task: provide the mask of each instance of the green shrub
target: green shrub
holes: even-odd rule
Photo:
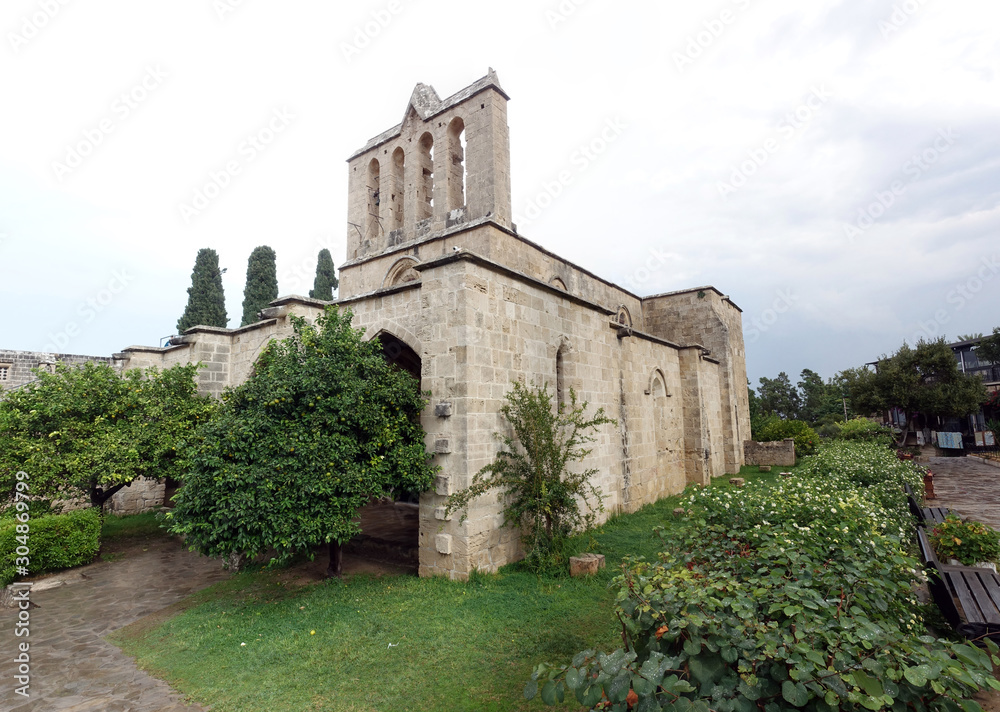
[[[893,433],[891,429],[866,418],[858,417],[844,423],[841,427],[839,437],[844,440],[863,441],[876,443],[887,446],[894,443]]]
[[[547,704],[562,701],[568,692],[587,708],[625,711],[718,712],[833,712],[837,710],[982,712],[971,696],[980,688],[1000,689],[993,676],[990,655],[998,652],[996,644],[984,640],[989,651],[928,636],[918,614],[918,602],[912,589],[920,565],[905,549],[913,527],[904,501],[894,499],[885,507],[886,494],[912,478],[911,469],[894,469],[870,486],[862,484],[867,453],[886,449],[856,444],[819,452],[813,471],[774,485],[753,481],[741,489],[710,487],[689,495],[684,503],[691,513],[680,528],[667,535],[658,562],[627,560],[615,582],[624,648],[608,654],[582,651],[566,666],[538,665],[523,694],[530,699],[538,693]],[[869,464],[879,471],[881,460]]]
[[[30,575],[64,569],[89,563],[96,555],[100,547],[101,520],[95,507],[57,515],[46,516],[22,522],[16,520],[4,520],[0,526],[0,585],[6,586],[14,580],[19,566],[24,564],[23,558],[28,560],[27,568]],[[26,557],[19,557],[18,547],[27,546],[29,552]]]
[[[954,515],[948,515],[944,522],[935,525],[930,534],[930,540],[939,559],[946,561],[952,558],[967,566],[974,566],[981,562],[1000,562],[1000,534],[984,524],[974,520],[962,520]]]
[[[841,428],[838,423],[833,422],[831,423],[827,423],[820,426],[816,429],[817,434],[822,438],[827,439],[835,439],[839,437]]]
[[[776,441],[790,438],[794,439],[796,454],[799,457],[813,455],[819,442],[819,435],[803,421],[797,420],[790,420],[770,419],[755,436],[756,440],[760,442]]]
[[[474,477],[469,487],[451,495],[446,502],[446,513],[462,511],[461,522],[467,518],[469,504],[484,493],[500,489],[499,500],[503,505],[504,524],[520,528],[525,552],[525,565],[531,570],[559,569],[567,562],[567,539],[571,534],[592,528],[597,513],[603,511],[603,495],[591,480],[599,471],[593,467],[575,473],[567,468],[571,462],[585,462],[591,451],[583,446],[596,440],[592,433],[600,426],[614,423],[600,407],[593,416],[586,416],[587,402],[578,403],[574,390],[570,388],[569,403],[554,404],[546,386],[530,388],[515,382],[500,411],[511,427],[510,435],[497,435],[503,445],[494,462],[482,468]],[[588,508],[582,512],[581,504]]]

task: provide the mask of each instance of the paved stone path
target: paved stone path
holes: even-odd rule
[[[977,457],[931,457],[925,464],[934,475],[933,482],[937,499],[928,501],[927,506],[945,507],[957,511],[962,517],[978,520],[1000,531],[1000,468],[987,464]]]
[[[62,576],[74,583],[33,593],[28,637],[14,637],[17,610],[0,607],[0,710],[8,712],[197,712],[202,708],[188,705],[167,684],[139,670],[131,659],[101,636],[172,604],[210,584],[228,577],[217,561],[193,554],[171,539],[151,542],[147,551],[133,553],[120,561],[95,563]],[[15,694],[15,659],[17,644],[26,641],[30,642],[30,698]]]

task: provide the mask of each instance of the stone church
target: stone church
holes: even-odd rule
[[[413,535],[421,574],[464,578],[474,569],[490,571],[519,557],[518,534],[503,528],[497,497],[488,495],[474,503],[465,522],[443,516],[445,496],[465,486],[499,449],[493,434],[505,428],[498,412],[513,381],[549,385],[563,397],[571,387],[593,410],[599,407],[618,422],[602,428],[587,466],[597,468],[608,512],[627,512],[715,476],[737,472],[743,462],[743,444],[750,434],[741,310],[721,291],[706,285],[642,298],[552,253],[520,234],[512,221],[507,96],[492,68],[486,76],[444,100],[429,85],[417,84],[398,124],[374,137],[349,158],[347,254],[340,271],[339,307],[354,311],[354,325],[381,340],[386,356],[419,377],[422,390],[432,393],[421,421],[440,471],[434,490],[421,493]],[[290,314],[314,319],[328,303],[291,295],[277,300],[261,313],[261,321],[236,330],[195,326],[163,348],[133,346],[122,353],[129,368],[202,361],[201,390],[213,393],[244,381],[267,342],[291,333]]]

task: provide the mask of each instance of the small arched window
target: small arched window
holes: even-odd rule
[[[434,158],[433,154],[434,146],[433,136],[426,131],[419,140],[418,147],[417,211],[416,219],[421,220],[431,217],[433,213],[434,183]]]
[[[367,198],[366,237],[378,236],[382,231],[380,216],[381,195],[380,190],[380,165],[377,159],[373,159],[369,162],[367,181]]]
[[[465,204],[465,185],[466,179],[465,156],[465,126],[463,121],[460,117],[456,117],[448,124],[447,135],[448,142],[447,175],[448,211],[462,208]]]
[[[392,179],[389,188],[390,192],[389,203],[390,214],[389,218],[391,230],[402,229],[404,222],[404,211],[405,161],[405,156],[402,148],[397,146],[392,155]]]

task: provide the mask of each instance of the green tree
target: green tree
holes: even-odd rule
[[[185,443],[195,437],[197,426],[209,418],[216,404],[210,398],[197,395],[194,379],[198,365],[183,365],[162,371],[133,369],[121,374],[106,364],[87,364],[80,367],[58,366],[55,373],[38,372],[38,379],[25,387],[8,393],[0,403],[0,491],[6,497],[12,495],[17,471],[29,473],[30,494],[44,499],[57,500],[85,497],[98,508],[116,492],[141,476],[182,478],[187,465],[183,455]]]
[[[243,312],[241,326],[256,322],[260,311],[277,298],[278,294],[278,288],[276,268],[276,255],[273,249],[268,246],[259,246],[254,249],[250,255],[248,263],[242,308]]]
[[[797,385],[800,396],[800,405],[799,414],[800,418],[808,423],[815,423],[825,414],[828,398],[828,387],[820,375],[809,369],[803,369],[800,374],[800,379]]]
[[[786,372],[780,372],[775,380],[761,376],[759,390],[760,404],[763,412],[779,416],[783,419],[793,419],[797,418],[801,405],[800,397],[796,388],[792,384]]]
[[[567,537],[575,531],[593,526],[597,512],[603,511],[602,494],[591,481],[597,470],[592,468],[577,472],[569,471],[570,463],[584,461],[592,451],[583,447],[595,438],[589,433],[601,425],[613,423],[600,407],[592,417],[585,416],[588,403],[578,403],[575,392],[571,388],[569,402],[555,407],[546,387],[529,388],[515,381],[500,411],[511,427],[511,433],[499,437],[503,446],[495,461],[478,471],[469,487],[450,496],[446,504],[446,512],[463,511],[461,521],[465,520],[469,504],[479,496],[496,489],[500,490],[498,497],[503,506],[504,524],[520,529],[528,567],[538,571],[564,561],[564,547]],[[587,513],[581,511],[581,503],[587,506]]]
[[[995,327],[991,336],[985,337],[975,349],[976,354],[979,360],[982,361],[1000,365],[1000,327]]]
[[[857,412],[869,414],[883,412],[895,407],[905,411],[907,422],[903,430],[901,445],[912,428],[914,414],[921,413],[927,416],[961,417],[977,411],[988,398],[982,380],[975,376],[962,373],[958,367],[954,354],[942,337],[932,341],[920,340],[914,348],[905,344],[891,356],[882,356],[875,370],[855,369],[845,373],[853,407]]]
[[[337,278],[334,263],[330,251],[324,248],[319,253],[313,289],[309,290],[309,297],[311,298],[328,301],[333,300],[333,290],[338,289],[339,283]]]
[[[216,251],[207,247],[198,251],[192,275],[192,285],[188,290],[188,302],[184,312],[177,324],[177,329],[180,334],[195,325],[226,327],[228,322],[221,276],[223,271],[219,269],[219,259]]]
[[[395,491],[425,491],[432,485],[434,473],[417,416],[424,405],[416,378],[386,363],[379,340],[363,341],[363,331],[351,328],[352,314],[330,306],[313,326],[293,316],[294,335],[282,341],[272,341],[261,355],[249,380],[225,393],[219,415],[203,429],[204,438],[192,454],[192,465],[169,516],[172,532],[185,536],[188,544],[211,557],[256,556],[273,549],[278,564],[318,544],[330,544],[329,576],[341,575],[341,545],[360,532],[356,518],[358,510],[373,499],[392,496]]]

